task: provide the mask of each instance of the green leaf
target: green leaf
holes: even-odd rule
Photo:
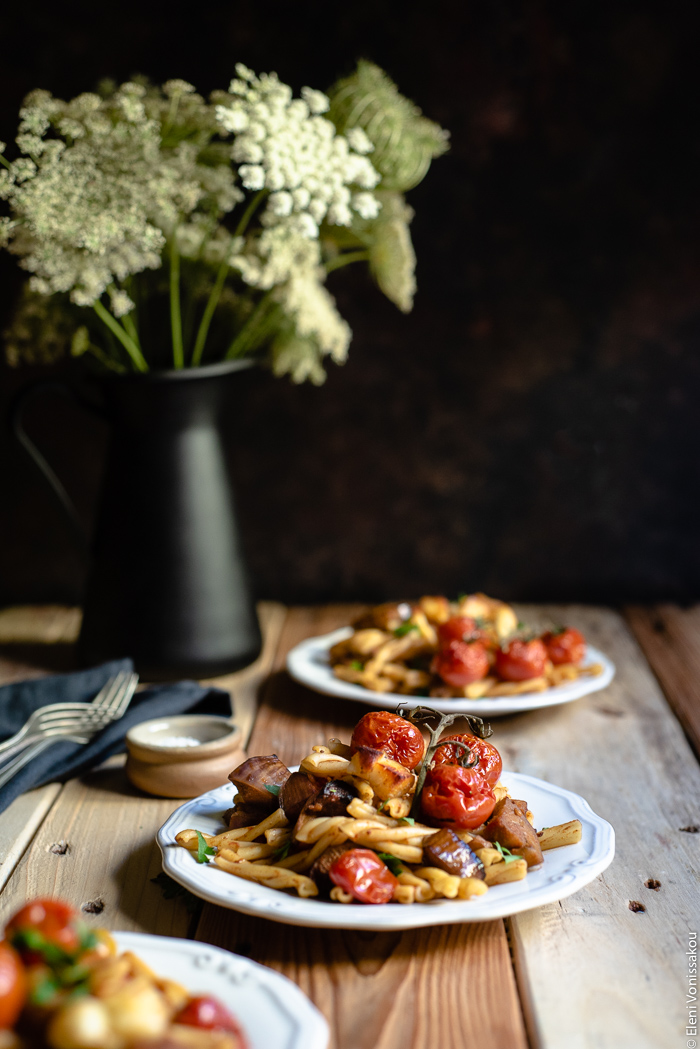
[[[415,818],[411,817],[401,817],[399,821],[407,824],[411,826],[415,826]]]
[[[196,831],[198,844],[196,859],[198,863],[203,864],[208,863],[208,857],[215,855],[215,849],[207,845],[205,840],[201,832],[198,830]]]
[[[354,660],[349,663],[350,668],[357,671],[361,671],[365,668],[362,662],[358,660]]]
[[[67,952],[57,945],[48,940],[38,929],[30,927],[18,930],[12,937],[12,945],[21,950],[24,949],[39,954],[48,965],[53,968],[72,964],[74,955]]]
[[[377,852],[378,856],[395,876],[401,874],[404,868],[401,860],[393,854],[385,852]]]
[[[412,623],[405,623],[397,627],[393,632],[396,637],[402,637],[406,635],[410,632],[415,630],[416,631],[419,629],[417,625]]]
[[[278,785],[272,784],[266,784],[265,789],[276,797],[279,796],[280,791],[281,787]]]
[[[514,854],[508,849],[502,846],[497,841],[495,844],[496,848],[501,855],[505,863],[511,862],[520,859],[520,857]]]
[[[274,861],[278,861],[286,858],[289,854],[291,849],[292,843],[290,839],[281,846],[272,854],[271,859]]]
[[[48,1004],[55,996],[58,992],[60,988],[58,981],[52,976],[45,976],[31,991],[29,997],[30,1002],[35,1005],[40,1006]]]

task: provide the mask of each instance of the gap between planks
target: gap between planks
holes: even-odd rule
[[[292,927],[205,904],[195,938],[248,955],[293,979],[327,1017],[331,1028],[330,1049],[449,1049],[526,1049],[527,1042],[504,925],[502,921],[385,933],[378,933]],[[283,628],[273,674],[264,687],[261,703],[249,746],[249,754],[276,752],[287,764],[296,764],[311,747],[334,735],[348,740],[355,723],[364,710],[354,703],[320,696],[293,683],[282,669],[288,650],[302,638],[324,633],[346,623],[362,606],[342,606],[290,610]]]
[[[678,718],[697,756],[700,757],[700,604],[687,609],[667,603],[651,606],[627,606],[624,611],[627,620],[655,674],[672,709]]]

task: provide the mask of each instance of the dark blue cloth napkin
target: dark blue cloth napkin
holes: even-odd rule
[[[62,780],[82,774],[112,755],[125,750],[125,733],[136,724],[154,718],[190,712],[207,713],[230,716],[232,712],[231,699],[228,692],[191,681],[180,681],[151,687],[135,694],[128,709],[122,718],[110,724],[85,745],[62,741],[55,743],[18,772],[16,776],[0,790],[0,813],[21,793],[51,781]],[[134,669],[130,659],[122,659],[80,672],[19,682],[0,687],[0,741],[17,733],[34,710],[54,702],[81,701],[89,703],[108,680],[120,671]]]

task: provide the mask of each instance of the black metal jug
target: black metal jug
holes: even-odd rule
[[[129,655],[144,678],[215,677],[248,664],[259,655],[261,640],[238,534],[231,484],[226,467],[219,425],[221,413],[236,387],[236,373],[250,362],[231,362],[198,368],[112,377],[102,380],[103,412],[110,424],[110,440],[89,569],[79,647],[82,662],[91,663]],[[20,413],[15,413],[15,431],[56,490],[62,488],[22,428]]]

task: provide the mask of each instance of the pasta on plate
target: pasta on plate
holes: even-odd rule
[[[582,827],[578,819],[536,832],[526,801],[511,798],[499,780],[502,764],[498,751],[487,739],[491,729],[479,718],[470,716],[468,733],[443,733],[458,715],[441,715],[427,706],[369,713],[360,719],[348,745],[335,738],[312,748],[293,772],[274,754],[249,758],[229,776],[238,791],[233,808],[226,813],[228,829],[210,836],[193,827],[179,831],[175,840],[201,863],[210,863],[231,875],[306,898],[317,897],[339,904],[414,904],[440,898],[468,900],[484,895],[494,886],[522,879],[543,863],[543,851],[580,842]]]
[[[603,668],[599,663],[584,662],[586,648],[584,636],[572,627],[556,627],[537,636],[520,623],[511,605],[477,592],[450,602],[445,596],[423,596],[416,602],[385,603],[374,607],[353,623],[353,634],[330,647],[329,655],[332,672],[337,678],[375,692],[426,696],[443,699],[457,698],[478,699],[544,691],[580,677],[601,675]]]

